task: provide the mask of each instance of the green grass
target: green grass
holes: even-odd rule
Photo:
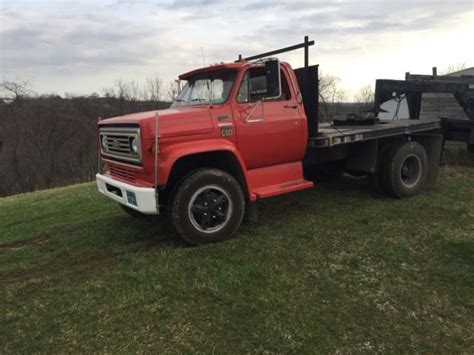
[[[259,224],[244,224],[238,237],[227,242],[192,249],[175,240],[164,220],[148,223],[136,221],[123,214],[119,207],[98,193],[93,183],[0,199],[0,353],[39,352],[130,352],[275,353],[356,352],[474,352],[474,168],[442,167],[439,184],[413,199],[399,200],[373,196],[363,180],[346,177],[337,183],[263,201],[259,205]]]

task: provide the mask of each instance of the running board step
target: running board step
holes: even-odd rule
[[[305,180],[298,180],[296,181],[292,181],[281,184],[274,185],[268,186],[254,190],[253,192],[257,197],[261,199],[279,195],[287,193],[301,190],[313,187],[313,182]]]

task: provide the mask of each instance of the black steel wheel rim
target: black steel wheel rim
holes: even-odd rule
[[[403,185],[409,188],[416,186],[421,178],[422,172],[422,164],[420,159],[417,155],[411,154],[406,157],[403,161],[401,165],[400,175]]]
[[[194,227],[201,232],[206,233],[213,233],[218,231],[225,227],[231,217],[233,205],[228,193],[222,188],[216,185],[207,185],[197,190],[193,195],[190,200],[188,208],[188,215],[191,222]]]

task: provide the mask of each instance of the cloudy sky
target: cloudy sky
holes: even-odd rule
[[[376,78],[403,78],[405,72],[430,73],[432,65],[441,68],[460,63],[474,66],[474,0],[466,1],[306,1],[302,2],[201,0],[195,1],[109,0],[57,1],[53,0],[1,0],[0,28],[0,80],[27,80],[33,89],[41,93],[102,93],[104,88],[112,86],[117,79],[142,80],[157,73],[165,80],[172,80],[180,73],[202,65],[202,47],[206,63],[235,60],[238,54],[248,55],[300,42],[307,35],[317,43],[311,50],[311,64],[319,63],[323,72],[340,77],[347,92],[354,92],[364,84],[373,84]],[[296,67],[302,64],[302,53],[295,52],[280,57]]]

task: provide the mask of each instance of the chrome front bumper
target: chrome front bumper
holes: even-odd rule
[[[151,215],[159,214],[159,210],[157,207],[157,198],[154,188],[144,188],[135,186],[115,180],[101,174],[96,174],[96,178],[98,189],[101,193],[115,201],[130,208],[138,211],[144,214]]]

